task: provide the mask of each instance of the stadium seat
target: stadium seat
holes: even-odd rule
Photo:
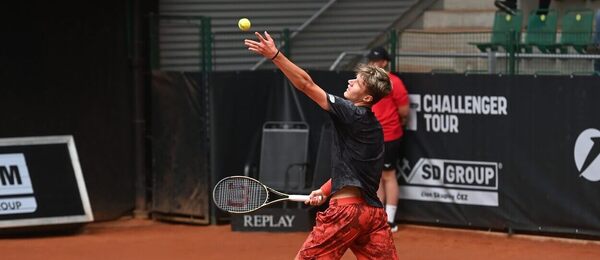
[[[551,53],[551,47],[556,45],[557,20],[558,16],[556,10],[541,10],[537,9],[531,11],[529,14],[524,43],[518,45],[517,51],[522,52],[531,53],[534,46],[542,53]]]
[[[447,68],[433,68],[435,69],[431,69],[430,73],[435,74],[453,74],[457,73],[457,71],[453,69]]]
[[[571,73],[571,76],[600,76],[600,72],[596,71],[575,71]]]
[[[588,53],[595,54],[600,54],[600,9],[596,11],[595,18],[596,27],[595,27],[593,39],[593,44],[589,45],[586,49],[587,54]],[[600,71],[600,66],[600,62],[596,62],[598,63],[594,66],[599,66],[599,67],[597,67],[596,71]]]
[[[586,53],[586,49],[593,44],[592,38],[593,22],[594,12],[589,9],[574,9],[566,11],[562,21],[562,35],[559,43],[557,44],[548,46],[548,49],[553,52],[567,53],[569,47],[571,47],[580,54]]]
[[[556,70],[539,70],[534,72],[534,75],[562,75],[562,73],[560,71]]]
[[[465,70],[464,72],[465,76],[471,75],[484,74],[489,74],[489,71],[487,70],[480,70],[476,69],[472,69],[470,70]]]
[[[482,52],[486,52],[489,50],[493,51],[497,51],[501,46],[504,50],[508,50],[511,38],[511,34],[515,33],[515,41],[520,42],[521,29],[522,21],[522,15],[521,11],[517,10],[515,15],[508,14],[502,11],[495,11],[494,19],[491,38],[490,42],[484,43],[480,43],[470,42],[469,45],[474,45]]]
[[[600,9],[599,9],[596,11],[595,18],[594,17],[596,25],[594,32],[594,41],[597,45],[598,44],[600,43]]]

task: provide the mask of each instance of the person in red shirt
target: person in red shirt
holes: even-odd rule
[[[402,81],[397,76],[388,71],[392,87],[391,93],[372,106],[372,110],[383,128],[385,147],[384,166],[379,188],[377,193],[380,200],[384,203],[387,215],[387,220],[393,232],[396,232],[398,228],[394,221],[398,202],[399,190],[396,173],[396,162],[400,155],[403,132],[403,126],[405,125],[409,111],[409,101],[407,91]],[[378,47],[371,50],[367,56],[368,64],[385,69],[388,65],[391,58],[387,51],[383,47]]]

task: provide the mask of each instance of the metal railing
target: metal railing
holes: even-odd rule
[[[428,72],[443,71],[447,72],[454,71],[457,73],[463,72],[467,73],[480,72],[491,74],[502,73],[498,68],[499,63],[505,64],[509,62],[502,62],[502,60],[507,60],[511,59],[510,53],[490,51],[486,53],[449,53],[415,52],[401,52],[397,53],[396,57],[401,60],[408,57],[427,58],[451,58],[455,59],[468,58],[477,58],[486,60],[486,67],[482,70],[479,66],[475,69],[466,67],[462,70],[455,68],[450,70],[444,66],[437,68],[433,65],[429,71],[410,71],[413,72]],[[565,61],[582,61],[591,62],[595,60],[600,60],[600,55],[596,54],[554,54],[532,53],[515,53],[513,58],[517,60],[517,64],[522,63],[531,62],[536,59],[545,60],[553,59]],[[510,70],[503,72],[507,74],[518,74],[520,70],[522,74],[537,74],[541,73],[564,74],[570,74],[584,72],[588,72],[591,74],[595,74],[591,67],[587,70],[575,70],[573,65],[568,66],[571,68],[561,68],[553,70],[549,70],[538,64],[538,68],[530,68],[528,71],[522,68],[518,69],[513,73],[510,73]]]
[[[343,60],[348,56],[363,56],[367,54],[368,52],[368,50],[364,50],[366,51],[345,51],[341,53],[340,54],[333,63],[330,67],[329,70],[332,71],[336,69],[342,61]]]
[[[290,44],[290,40],[296,37],[296,35],[302,31],[308,26],[330,7],[330,6],[334,4],[337,0],[331,0],[327,3],[319,10],[315,13],[296,30],[290,35],[289,33],[289,29],[285,29],[283,32],[283,35],[281,43],[279,47],[284,49],[284,53],[289,56],[291,48]],[[263,56],[250,70],[255,70],[263,64],[267,60]]]
[[[578,36],[572,34],[560,33],[553,35],[543,35],[508,33],[504,35],[495,35],[491,32],[426,32],[410,31],[399,34],[398,40],[392,37],[388,37],[389,51],[395,58],[392,62],[392,70],[400,72],[420,72],[463,73],[494,74],[498,73],[511,75],[518,74],[579,74],[600,75],[600,53],[596,44],[591,41],[592,35],[588,33],[582,33]],[[333,70],[337,69],[350,57],[357,61],[356,56],[364,56],[367,50],[362,51],[343,51],[328,69]],[[567,43],[562,43],[563,37],[577,40],[582,44],[571,45]],[[546,43],[536,43],[535,37],[551,40]]]

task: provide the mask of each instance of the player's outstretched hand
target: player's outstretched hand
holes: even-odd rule
[[[246,38],[244,42],[250,51],[254,52],[267,58],[271,58],[275,56],[278,51],[273,39],[269,34],[269,33],[265,31],[264,36],[257,32],[254,33],[257,37],[258,41],[247,39]]]
[[[321,189],[317,189],[317,190],[312,191],[309,196],[309,199],[304,202],[305,204],[315,206],[321,205],[326,201],[326,197]]]

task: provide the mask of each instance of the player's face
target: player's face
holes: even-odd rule
[[[350,101],[354,103],[358,102],[363,100],[363,99],[367,94],[365,85],[361,75],[356,75],[358,76],[354,79],[348,80],[348,85],[346,90],[344,93],[344,97]]]

